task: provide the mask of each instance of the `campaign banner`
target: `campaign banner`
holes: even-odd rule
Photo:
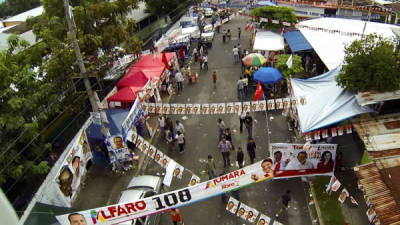
[[[142,110],[142,104],[137,100],[136,99],[130,110],[128,114],[126,119],[123,121],[122,126],[122,137],[124,142],[126,141],[128,136],[128,132],[133,129],[134,129],[134,126],[138,121],[143,113],[143,111],[147,111],[147,105],[146,108]]]
[[[69,203],[74,199],[76,192],[80,185],[81,179],[86,172],[86,164],[92,157],[90,146],[89,146],[85,130],[81,129],[75,137],[72,144],[71,148],[66,150],[69,152],[57,174],[58,174],[55,182],[57,183],[65,201]]]
[[[271,145],[271,153],[274,157],[274,174],[275,178],[304,176],[311,175],[332,175],[334,170],[335,161],[337,145],[335,144],[306,144],[272,143]]]
[[[158,195],[138,200],[134,202],[128,202],[80,211],[72,214],[81,216],[85,220],[87,225],[116,224],[152,214],[162,212],[171,208],[175,208],[194,203],[227,192],[238,189],[256,182],[267,180],[267,179],[271,178],[272,159],[265,159],[269,162],[267,167],[265,163],[265,160],[231,172],[219,177],[212,179],[193,186],[187,187]],[[57,220],[63,225],[71,225],[67,217],[71,214],[57,215]]]

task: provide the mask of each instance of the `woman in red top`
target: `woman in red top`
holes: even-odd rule
[[[180,211],[179,209],[171,208],[171,211],[170,209],[169,214],[171,217],[173,224],[176,225],[178,224],[178,222],[182,225],[184,224],[182,218],[181,213],[180,215]]]
[[[326,151],[322,154],[320,162],[317,165],[317,169],[319,169],[325,171],[332,171],[334,164],[333,160],[332,159],[332,153],[328,151]]]

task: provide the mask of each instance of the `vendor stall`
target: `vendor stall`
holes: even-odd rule
[[[133,86],[137,87],[141,87],[145,86],[149,79],[149,77],[141,70],[137,71],[137,69],[133,67],[125,74],[125,75],[117,84],[117,89],[119,90],[125,87]]]
[[[137,93],[141,91],[142,87],[137,87],[131,86],[133,87],[125,87],[120,90],[116,93],[107,99],[108,107],[111,108],[118,108],[129,109],[132,105],[136,98],[137,94]]]

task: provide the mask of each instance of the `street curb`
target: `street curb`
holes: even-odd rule
[[[324,225],[324,223],[322,217],[322,213],[319,207],[318,203],[314,189],[312,181],[309,181],[309,184],[310,188],[313,198],[318,218],[318,221],[320,225]]]

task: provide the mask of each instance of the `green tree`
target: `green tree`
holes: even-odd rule
[[[278,59],[275,66],[282,74],[284,78],[288,78],[295,77],[296,74],[299,74],[304,72],[304,68],[302,66],[302,62],[301,57],[296,55],[292,55],[292,66],[290,69],[286,64],[290,56],[291,55],[285,54],[281,54]]]
[[[356,92],[375,91],[382,92],[400,90],[400,54],[394,51],[395,45],[393,41],[374,35],[370,35],[355,41],[345,48],[345,55],[344,64],[337,78],[336,77],[338,84],[347,90]]]
[[[253,10],[252,13],[253,16],[267,18],[274,20],[278,20],[282,22],[298,23],[297,22],[297,18],[294,12],[293,8],[286,7],[282,6],[277,7],[275,6],[262,6],[264,7],[259,7]],[[276,28],[276,27],[280,27],[282,25],[273,24],[269,22],[262,22],[261,25],[265,27]]]

